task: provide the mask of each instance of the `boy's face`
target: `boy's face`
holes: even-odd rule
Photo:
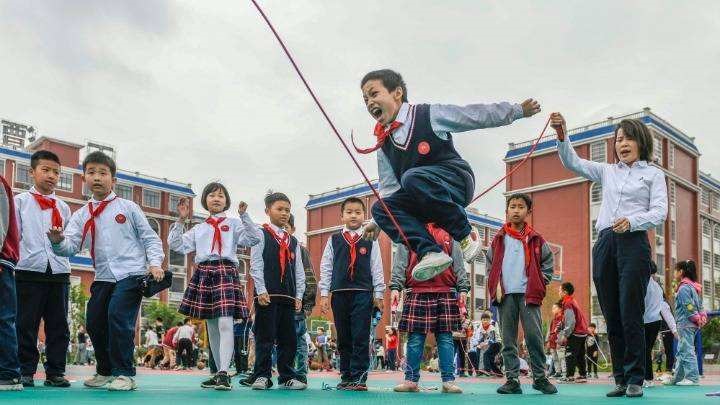
[[[35,169],[30,168],[30,175],[37,190],[44,194],[50,194],[54,191],[58,181],[60,172],[60,165],[56,162],[51,160],[41,159],[37,162]]]
[[[509,200],[506,212],[507,218],[510,223],[517,224],[521,224],[525,222],[527,216],[530,212],[526,203],[522,198],[517,198]]]
[[[341,215],[341,220],[348,228],[353,230],[357,229],[362,225],[365,215],[363,205],[354,202],[346,204]]]
[[[591,326],[589,326],[588,329],[591,334],[594,334],[595,332],[595,327]]]
[[[381,80],[368,80],[362,87],[363,97],[367,110],[374,119],[385,126],[394,121],[401,106],[403,93],[401,88],[399,87],[392,91],[388,91]]]
[[[83,180],[85,183],[87,188],[92,192],[94,197],[105,197],[111,192],[115,184],[116,180],[113,176],[110,169],[107,165],[96,163],[88,163],[84,169]]]
[[[615,140],[615,148],[617,155],[623,163],[630,165],[639,159],[639,148],[636,140],[628,138],[624,132],[623,128],[619,128]]]
[[[289,221],[291,205],[286,201],[275,201],[265,211],[269,218],[271,223],[282,229],[285,229]]]
[[[480,320],[483,327],[487,328],[490,324],[490,319],[484,318]]]
[[[211,214],[215,214],[220,213],[224,211],[227,203],[226,197],[222,189],[218,188],[207,195],[206,202],[208,209]]]
[[[559,296],[562,298],[566,296],[568,294],[563,290],[562,286],[560,287],[559,288]]]

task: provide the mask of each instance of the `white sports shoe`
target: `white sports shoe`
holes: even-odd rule
[[[103,376],[96,373],[94,376],[84,381],[84,386],[91,388],[101,388],[112,382],[113,378],[112,376]]]
[[[481,250],[481,245],[478,233],[473,229],[470,234],[461,241],[460,244],[463,254],[463,256],[466,262],[470,263],[480,254]]]
[[[443,252],[429,252],[424,255],[420,261],[414,268],[412,271],[412,277],[419,281],[426,281],[445,271],[452,262],[452,258]]]
[[[651,388],[655,386],[654,381],[650,380],[645,380],[643,384],[643,388]]]
[[[698,383],[688,379],[683,379],[675,384],[675,385],[682,386],[696,386],[700,384]]]
[[[268,390],[270,387],[269,380],[265,377],[260,377],[255,380],[255,382],[250,387],[254,390]]]
[[[132,377],[125,376],[119,376],[114,378],[112,382],[108,385],[108,391],[131,391],[137,389],[137,385]]]
[[[307,389],[307,384],[295,379],[290,379],[283,384],[279,385],[279,389],[290,390],[303,390]]]

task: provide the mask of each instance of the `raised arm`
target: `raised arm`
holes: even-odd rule
[[[236,230],[236,238],[238,246],[251,247],[257,244],[263,236],[260,230],[254,223],[249,215],[246,211],[248,205],[244,202],[240,202],[238,210],[243,227]]]
[[[433,130],[436,134],[443,134],[449,132],[463,132],[477,129],[497,127],[511,124],[515,120],[532,115],[540,110],[539,104],[533,100],[526,100],[522,105],[505,102],[489,104],[473,104],[462,106],[443,104],[435,104],[430,106],[430,119]]]

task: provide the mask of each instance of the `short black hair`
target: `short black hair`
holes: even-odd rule
[[[651,260],[650,263],[650,272],[651,274],[655,274],[658,272],[658,268],[655,262]]]
[[[208,208],[207,201],[206,201],[209,194],[218,190],[222,191],[226,198],[226,204],[224,210],[229,209],[231,205],[231,201],[230,196],[228,191],[224,185],[218,182],[212,182],[206,185],[202,193],[201,202],[202,207],[206,210],[210,210]]]
[[[380,80],[389,93],[400,87],[403,91],[402,102],[408,102],[407,91],[406,85],[402,77],[399,73],[389,69],[382,69],[369,72],[361,79],[361,89],[368,81],[375,80]]]
[[[60,165],[60,161],[58,156],[54,153],[50,151],[46,150],[38,150],[31,155],[30,161],[31,169],[35,169],[39,163],[40,160],[47,160],[52,161]]]
[[[272,192],[268,194],[267,194],[264,200],[264,201],[266,208],[270,208],[274,203],[280,201],[284,201],[288,203],[288,204],[292,204],[289,198],[285,194],[278,192]]]
[[[188,324],[186,323],[191,322],[191,318],[188,317],[184,319],[183,324]]]
[[[288,221],[288,225],[292,228],[295,228],[295,222],[294,220],[295,218],[293,214],[290,214]]]
[[[364,203],[360,198],[354,197],[349,197],[342,202],[341,207],[341,212],[343,212],[347,204],[349,204],[356,203],[361,205],[364,213],[365,211],[366,213],[366,207]]]
[[[492,319],[492,314],[486,311],[484,312],[483,312],[481,316],[481,320],[484,319]]]
[[[163,319],[160,317],[158,317],[157,316],[156,321],[161,321],[162,323]]]
[[[697,273],[696,264],[693,260],[687,260],[676,263],[676,269],[682,272],[682,276],[691,280],[694,282],[698,281]]]
[[[178,322],[177,321],[176,326],[179,327],[183,326],[183,323],[182,322]]]
[[[597,328],[595,327],[597,327],[596,324],[591,322],[589,325],[589,327]]]
[[[83,172],[85,172],[87,165],[93,163],[107,166],[110,170],[112,176],[115,177],[117,169],[115,161],[112,158],[101,151],[94,151],[86,156],[83,161]]]
[[[528,194],[522,193],[517,193],[509,196],[506,200],[506,211],[509,206],[511,200],[518,199],[522,199],[525,203],[529,211],[530,209],[531,211],[533,202],[531,198]]]
[[[573,295],[575,290],[573,284],[569,282],[566,282],[561,285],[562,290],[564,291],[569,295]]]
[[[639,160],[650,162],[652,161],[653,153],[653,138],[649,129],[640,119],[624,119],[616,126],[614,133],[616,141],[618,132],[622,128],[626,138],[633,140],[637,143],[638,147]],[[620,160],[616,151],[615,153],[618,160]]]

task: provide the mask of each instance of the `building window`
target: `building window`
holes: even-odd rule
[[[603,163],[607,162],[606,152],[606,148],[607,144],[605,141],[598,141],[590,144],[590,160],[596,162]]]
[[[114,190],[117,196],[124,199],[133,201],[133,187],[129,185],[122,184],[116,183]]]
[[[668,155],[668,165],[670,169],[674,169],[675,163],[675,148],[674,144],[670,143],[669,142]]]
[[[156,219],[152,218],[147,218],[150,226],[156,234],[160,235],[160,228],[159,223]]]
[[[664,272],[665,262],[665,258],[664,254],[662,254],[658,253],[657,255],[656,253],[656,263],[658,270],[658,274],[663,276]]]
[[[494,229],[490,229],[489,232],[488,239],[491,244],[494,239],[495,235],[497,234],[497,230]]]
[[[707,250],[703,250],[702,254],[702,258],[703,262],[702,265],[705,266],[710,267],[712,263],[712,254],[711,252]]]
[[[704,279],[703,284],[704,295],[708,296],[712,295],[710,293],[712,284],[709,280],[705,280]]]
[[[676,225],[675,220],[671,220],[670,227],[670,233],[671,239],[672,241],[676,241]]]
[[[720,211],[720,194],[714,193],[713,193],[711,197],[711,206],[713,211]]]
[[[170,250],[169,253],[169,265],[174,266],[182,266],[182,267],[186,266],[186,255]]]
[[[701,205],[702,207],[707,209],[709,207],[710,203],[710,193],[708,189],[702,187],[701,192]]]
[[[73,174],[71,173],[60,173],[57,188],[60,190],[65,191],[72,192],[73,188]]]
[[[172,283],[170,288],[170,292],[173,293],[183,294],[185,290],[185,284],[186,278],[184,275],[180,274],[173,274]]]
[[[172,213],[177,213],[177,207],[182,198],[181,196],[173,195],[171,194],[169,197],[169,211]]]
[[[475,285],[478,286],[484,286],[485,284],[485,276],[481,274],[476,274],[475,277]]]
[[[478,238],[480,241],[484,241],[485,236],[486,232],[486,228],[484,227],[480,227],[478,228],[474,228],[477,230],[478,234]]]
[[[720,268],[720,254],[714,254],[714,267],[716,268]]]
[[[594,204],[598,204],[602,202],[602,184],[600,183],[594,183],[591,187],[591,203]]]
[[[30,166],[24,164],[16,163],[15,179],[16,187],[24,189],[29,189],[32,187],[33,183],[32,179],[29,174]]]
[[[662,165],[663,149],[662,140],[659,136],[654,136],[653,139],[653,161],[658,164]]]
[[[5,177],[5,161],[4,159],[0,159],[0,176]]]
[[[658,236],[663,237],[664,235],[665,223],[663,223],[655,228],[656,236]]]
[[[720,241],[720,225],[715,225],[713,229],[713,238],[716,240]]]
[[[485,310],[485,300],[480,298],[475,298],[475,309],[476,311],[480,311]]]
[[[676,184],[670,180],[669,185],[669,203],[673,206],[676,202]]]
[[[708,237],[711,236],[711,228],[710,221],[706,219],[704,221],[703,219],[702,231],[703,235]]]
[[[160,209],[160,204],[161,194],[159,191],[147,189],[143,189],[143,206],[150,208]]]
[[[601,316],[602,314],[601,308],[600,306],[598,297],[596,295],[592,295],[592,315],[595,316]]]
[[[594,243],[597,240],[598,236],[598,232],[596,228],[596,226],[597,220],[592,220],[591,227],[591,239]]]

